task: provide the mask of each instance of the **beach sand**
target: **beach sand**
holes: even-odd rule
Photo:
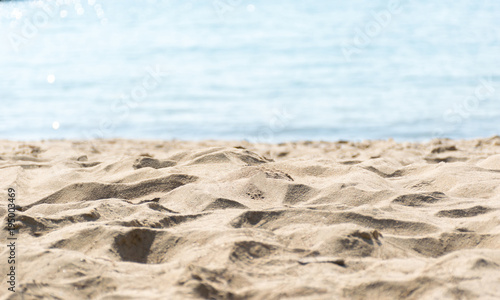
[[[1,247],[1,299],[500,299],[500,136],[467,141],[436,140],[426,143],[398,143],[393,141],[337,142],[298,142],[273,145],[242,142],[205,141],[201,142],[121,140],[74,141],[0,142],[1,228],[7,225],[7,189],[15,188],[17,209],[16,216],[16,294],[7,290],[9,249]],[[8,230],[2,230],[0,240],[6,245]]]

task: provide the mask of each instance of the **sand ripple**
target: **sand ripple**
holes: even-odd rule
[[[18,288],[21,293],[9,294],[5,288],[0,291],[1,299],[76,299],[475,299],[498,299],[500,293],[500,137],[468,141],[436,140],[425,144],[397,143],[392,141],[352,142],[302,142],[271,145],[240,142],[180,142],[107,140],[87,142],[56,141],[27,143],[4,141],[0,143],[0,171],[2,191],[14,186],[18,193],[19,267]],[[6,208],[1,206],[0,215],[6,225]],[[2,275],[8,272],[2,263]],[[5,241],[7,231],[0,233]]]

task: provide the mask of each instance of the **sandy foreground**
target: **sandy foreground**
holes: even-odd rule
[[[199,142],[122,140],[13,142],[0,140],[0,214],[4,229],[7,223],[7,191],[10,186],[16,190],[16,235],[16,294],[8,291],[7,230],[1,230],[1,299],[500,299],[500,137],[468,141],[436,140],[429,143],[397,143],[393,141],[342,142],[299,142],[274,145],[211,141]]]

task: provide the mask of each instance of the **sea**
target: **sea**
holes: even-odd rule
[[[0,139],[21,140],[113,138],[199,140],[212,139],[275,143],[302,140],[342,140],[393,139],[399,141],[423,141],[439,137],[465,139],[500,135],[500,1],[494,0],[412,0],[319,0],[315,1],[297,0],[164,0],[87,0],[55,1],[0,1]]]

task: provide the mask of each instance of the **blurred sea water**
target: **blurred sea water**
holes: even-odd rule
[[[395,1],[389,0],[359,1],[293,1],[233,0],[139,1],[84,0],[80,1],[0,1],[0,138],[17,140],[109,138],[114,137],[160,139],[231,139],[270,142],[297,140],[379,139],[424,140],[435,137],[470,138],[500,134],[500,2],[492,0]]]

